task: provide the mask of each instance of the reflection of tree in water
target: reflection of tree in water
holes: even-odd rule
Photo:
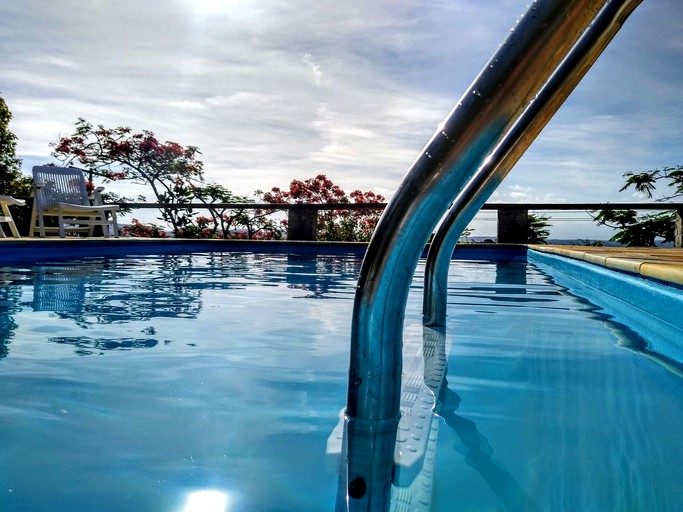
[[[94,262],[70,262],[66,264],[37,265],[34,269],[34,297],[32,305],[34,311],[51,311],[61,318],[73,320],[77,325],[85,329],[104,324],[119,324],[161,318],[196,318],[202,308],[200,287],[194,286],[193,263],[191,256],[177,256],[161,255],[153,259],[119,260],[105,260]],[[156,347],[160,342],[152,337],[103,338],[95,336],[48,337],[50,342],[75,346],[77,355],[99,354],[109,350],[126,350]],[[142,331],[149,336],[156,333],[152,326]]]
[[[334,298],[336,293],[351,294],[360,267],[361,259],[346,256],[262,254],[232,252],[188,255],[159,255],[126,259],[96,259],[38,264],[21,275],[12,275],[0,290],[0,359],[8,354],[10,341],[17,327],[12,315],[27,307],[37,312],[50,312],[61,318],[71,320],[84,329],[89,329],[88,335],[48,337],[49,342],[74,346],[78,355],[100,354],[106,351],[156,347],[163,341],[157,340],[153,326],[143,329],[140,337],[102,338],[93,330],[97,325],[118,324],[162,318],[196,319],[202,309],[202,290],[241,289],[250,286],[283,286],[308,292],[306,298]],[[21,303],[22,285],[33,284],[33,301]]]
[[[106,339],[99,339],[82,336],[77,337],[51,337],[47,340],[54,343],[71,345],[76,346],[76,355],[84,355],[101,354],[105,351],[112,350],[130,350],[136,348],[152,348],[158,345],[158,340],[151,338],[132,338]]]
[[[9,283],[3,281],[0,285],[0,359],[7,357],[9,350],[9,345],[14,335],[17,325],[12,315],[20,311],[21,288],[17,286],[10,286]]]
[[[134,258],[110,259],[106,258],[38,264],[10,284],[33,284],[33,301],[20,303],[21,286],[4,287],[0,296],[0,358],[8,353],[7,344],[17,326],[11,315],[23,308],[53,313],[59,318],[71,320],[78,326],[89,331],[89,335],[50,337],[49,342],[74,345],[78,354],[84,355],[113,350],[127,350],[153,347],[159,345],[154,327],[150,326],[142,330],[143,336],[130,338],[102,338],[93,329],[98,325],[131,323],[161,318],[196,319],[202,310],[202,291],[207,290],[241,289],[251,286],[285,286],[312,292],[308,297],[320,298],[335,291],[349,292],[348,280],[355,281],[361,260],[330,256],[233,253],[138,256]],[[14,301],[9,299],[10,289],[15,289]]]
[[[84,264],[36,265],[35,270],[33,310],[38,311],[52,311],[62,318],[69,318],[85,329],[94,324],[106,324],[148,320],[157,317],[180,318],[195,318],[201,309],[201,291],[192,286],[190,271],[183,257],[165,256],[156,257],[154,265],[145,265],[145,260],[106,260],[96,264],[90,263]]]
[[[332,294],[339,292],[344,293],[349,291],[349,282],[355,283],[359,272],[362,259],[353,257],[346,254],[341,256],[328,255],[227,253],[210,255],[219,271],[218,277],[223,278],[240,276],[244,284],[267,286],[286,284],[288,288],[309,291],[305,298],[332,298]],[[210,284],[212,275],[205,281]],[[217,287],[225,287],[224,281]],[[216,269],[211,272],[216,276]],[[353,293],[353,284],[350,289]]]
[[[341,258],[333,256],[319,256],[315,257],[289,254],[287,258],[286,279],[289,288],[304,290],[310,292],[305,298],[331,298],[330,292],[349,290],[345,282],[356,280],[360,270],[361,259]]]

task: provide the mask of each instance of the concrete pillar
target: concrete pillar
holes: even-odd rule
[[[529,226],[528,215],[528,210],[524,209],[517,210],[499,209],[498,212],[497,243],[527,243],[527,239]]]
[[[287,240],[312,241],[316,240],[317,230],[317,210],[306,206],[305,204],[300,206],[290,209],[288,213],[288,223]]]

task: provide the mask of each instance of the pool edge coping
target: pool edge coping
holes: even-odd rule
[[[579,260],[613,270],[619,271],[649,279],[671,284],[683,288],[683,249],[677,248],[665,248],[635,247],[631,248],[615,247],[543,245],[529,244],[528,248],[535,251],[562,256],[572,259]]]

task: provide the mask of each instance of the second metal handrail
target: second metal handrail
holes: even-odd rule
[[[433,238],[426,261],[424,282],[423,319],[424,325],[436,328],[445,326],[447,305],[447,277],[452,253],[463,231],[574,89],[614,36],[627,18],[643,0],[609,1],[599,13],[572,50],[556,70],[524,113],[458,196],[442,221]]]

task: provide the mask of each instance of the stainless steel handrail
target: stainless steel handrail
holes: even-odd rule
[[[425,266],[423,309],[423,324],[434,328],[443,327],[446,323],[448,270],[453,251],[463,231],[577,85],[618,31],[626,19],[643,0],[615,0],[607,2],[575,46],[553,74],[530,105],[458,196],[439,226],[431,243]]]
[[[345,433],[347,462],[341,473],[338,508],[356,511],[385,511],[389,509],[396,429],[399,419],[401,368],[401,346],[405,308],[410,283],[421,252],[430,234],[450,204],[536,96],[603,6],[609,3],[603,0],[535,0],[531,6],[428,143],[405,177],[394,198],[386,208],[368,248],[360,273],[354,304]]]

